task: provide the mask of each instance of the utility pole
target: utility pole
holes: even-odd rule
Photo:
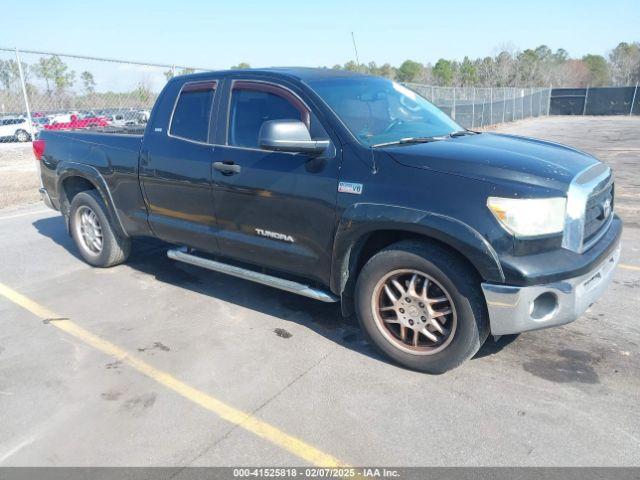
[[[15,52],[16,60],[23,94],[27,117],[29,122],[29,134],[32,139],[34,134],[33,129],[33,125],[31,113],[28,99],[28,95],[26,87],[26,83],[18,50],[16,47]]]
[[[355,39],[354,32],[352,31],[351,33],[353,45],[355,53],[356,63],[356,64],[359,71],[360,65],[358,53],[357,47]]]

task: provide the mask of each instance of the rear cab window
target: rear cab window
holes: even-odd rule
[[[209,135],[211,114],[217,82],[213,81],[207,81],[205,82],[199,82],[187,83],[182,87],[175,104],[171,119],[169,131],[170,136],[186,140],[202,143],[209,143]]]

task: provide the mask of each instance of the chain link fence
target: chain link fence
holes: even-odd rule
[[[28,141],[43,129],[63,129],[97,127],[106,129],[127,126],[143,127],[148,119],[153,105],[159,93],[169,79],[176,75],[209,70],[204,68],[130,61],[37,51],[0,48],[0,141]],[[416,84],[406,85],[427,98],[466,128],[480,128],[490,125],[549,114],[550,90],[545,88],[499,88],[441,87]]]
[[[209,69],[163,64],[158,64],[36,51],[0,48],[0,141],[27,141],[42,129],[62,129],[100,127],[107,129],[111,127],[136,126],[143,127],[149,117],[150,111],[158,95],[168,80],[176,75],[204,71]]]
[[[481,128],[486,126],[549,114],[550,88],[526,88],[512,87],[496,88],[474,87],[441,87],[410,83],[405,85],[419,93],[449,115],[458,123],[466,128]]]

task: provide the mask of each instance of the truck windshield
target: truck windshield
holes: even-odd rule
[[[309,86],[326,102],[352,133],[363,143],[369,146],[391,143],[400,143],[403,139],[418,138],[428,138],[444,136],[463,129],[440,110],[424,98],[407,88],[393,81],[378,77],[354,76],[353,78],[323,79],[308,82]]]

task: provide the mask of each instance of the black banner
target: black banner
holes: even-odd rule
[[[549,115],[621,115],[640,114],[640,87],[604,87],[582,88],[552,88]]]
[[[345,479],[354,478],[408,480],[438,479],[467,480],[534,480],[640,480],[640,467],[618,468],[597,468],[497,467],[416,467],[409,468],[391,467],[342,467],[334,468],[312,467],[187,467],[183,468],[119,467],[43,467],[39,468],[23,467],[0,467],[0,480],[121,480],[202,480],[268,478],[293,479]]]

